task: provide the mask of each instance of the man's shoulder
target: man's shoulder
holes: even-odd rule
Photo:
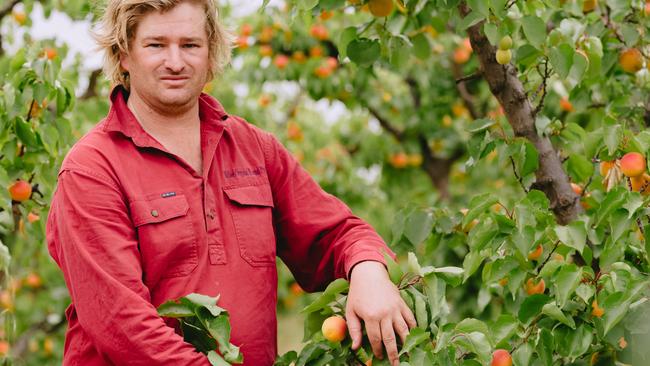
[[[108,152],[114,150],[114,136],[105,131],[104,126],[107,119],[102,119],[79,139],[71,148],[66,155],[63,161],[59,173],[68,170],[76,170],[99,171],[104,170]]]
[[[259,141],[265,141],[269,139],[272,135],[271,133],[252,123],[248,121],[244,118],[240,116],[234,115],[229,115],[227,123],[227,127],[230,133],[237,139],[253,139]]]

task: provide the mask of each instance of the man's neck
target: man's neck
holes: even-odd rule
[[[151,106],[136,93],[132,93],[128,98],[127,105],[145,131],[153,135],[171,136],[196,131],[200,124],[198,105],[198,101],[192,106],[183,110],[177,109],[164,111]]]

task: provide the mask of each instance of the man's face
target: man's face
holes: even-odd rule
[[[206,82],[209,69],[209,48],[205,25],[206,19],[202,6],[189,2],[183,2],[167,12],[152,12],[143,16],[138,25],[134,37],[131,41],[129,55],[121,54],[121,66],[129,73],[131,92],[136,94],[152,107],[166,109],[178,107],[186,107],[195,103]]]

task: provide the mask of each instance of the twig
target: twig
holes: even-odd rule
[[[542,82],[540,86],[542,94],[538,105],[535,109],[533,113],[536,115],[540,112],[544,105],[545,98],[547,94],[547,81],[550,75],[550,73],[548,65],[548,58],[544,58],[544,71],[543,76],[541,72],[540,74],[543,78]],[[538,73],[539,71],[539,66],[538,68]],[[537,94],[538,92],[535,93]],[[536,99],[536,94],[535,96]]]
[[[539,265],[537,269],[536,276],[540,273],[539,272],[546,264],[550,259],[552,256],[552,255],[558,247],[561,241],[557,240],[554,245],[553,249],[549,252],[546,258],[541,265]]]
[[[482,72],[478,72],[468,75],[464,76],[455,80],[457,84],[464,82],[478,79],[482,77]]]
[[[523,182],[523,179],[521,178],[517,172],[516,166],[514,160],[511,155],[510,159],[513,170],[513,172],[517,180],[521,186],[523,190],[527,193],[530,191],[528,189]]]

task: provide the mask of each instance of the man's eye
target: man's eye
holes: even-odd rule
[[[149,47],[158,48],[162,47],[162,44],[158,43],[149,43],[151,44],[147,44],[146,47]]]
[[[185,44],[184,47],[187,48],[196,48],[200,46],[197,44],[189,43],[191,44]]]

